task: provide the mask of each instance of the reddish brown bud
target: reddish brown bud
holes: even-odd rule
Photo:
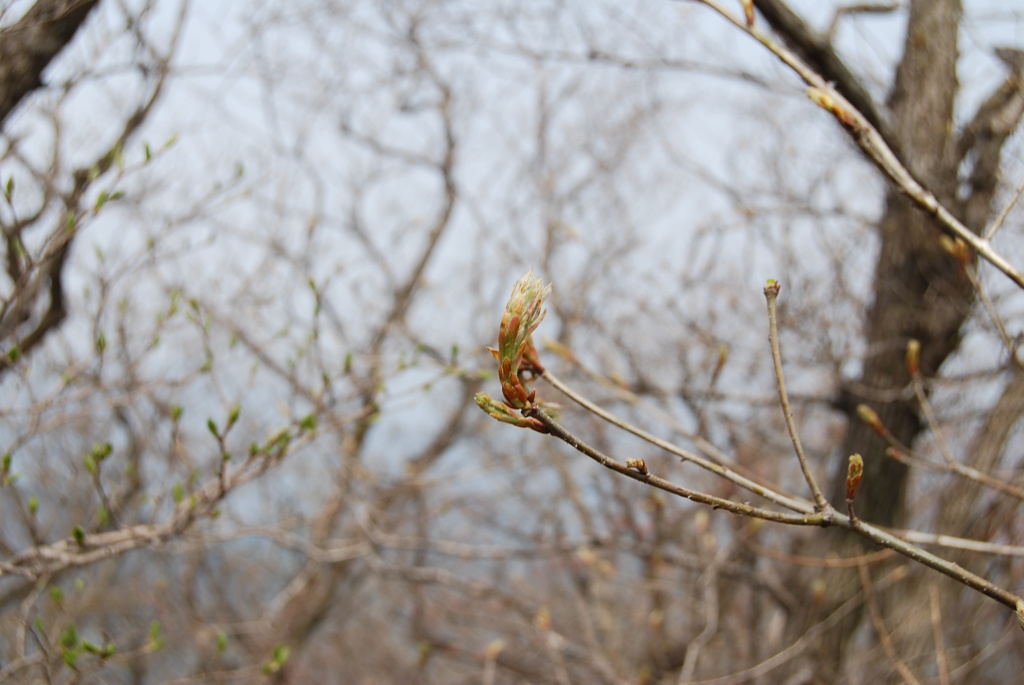
[[[863,460],[860,454],[854,454],[849,457],[848,464],[848,473],[846,481],[846,496],[847,500],[852,501],[856,495],[863,476]]]
[[[753,27],[755,19],[753,0],[742,0],[743,9],[746,21],[748,27]]]
[[[970,249],[965,241],[958,237],[953,237],[946,235],[940,235],[939,240],[940,246],[949,254],[955,258],[965,268],[970,261]]]

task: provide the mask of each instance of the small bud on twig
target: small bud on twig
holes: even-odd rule
[[[727,344],[723,343],[718,346],[717,353],[717,358],[716,365],[713,371],[711,379],[711,385],[713,386],[716,382],[722,371],[728,359],[729,352],[730,348]]]
[[[958,237],[953,237],[946,235],[939,236],[939,243],[942,248],[959,262],[961,266],[966,267],[970,261],[971,251],[966,242]]]
[[[857,414],[860,419],[871,427],[875,432],[884,437],[886,434],[886,429],[879,416],[872,408],[865,404],[859,404],[856,409]]]
[[[522,416],[506,403],[496,401],[485,393],[477,393],[474,398],[478,406],[492,417],[498,420],[518,427],[529,428],[541,433],[547,433],[548,430],[541,421],[535,418]]]
[[[860,454],[854,454],[849,457],[848,464],[848,472],[846,482],[846,501],[849,516],[852,522],[857,523],[857,518],[853,503],[863,476],[863,460]]]
[[[906,365],[908,373],[913,377],[919,376],[920,371],[920,352],[921,346],[919,341],[915,339],[910,339],[907,344],[906,349]]]
[[[632,468],[644,475],[650,475],[644,459],[634,458],[627,458],[625,462],[627,468]]]
[[[806,92],[807,95],[815,104],[829,112],[845,127],[853,131],[858,131],[860,127],[855,117],[830,95],[823,90],[815,87],[809,87]]]
[[[497,348],[487,348],[498,363],[498,376],[505,402],[499,403],[484,393],[480,393],[475,396],[476,403],[491,416],[500,421],[546,433],[548,428],[536,417],[520,415],[517,410],[523,414],[541,404],[536,397],[536,391],[528,391],[526,385],[537,376],[544,372],[531,336],[547,313],[542,306],[545,298],[550,294],[551,285],[545,286],[540,278],[534,277],[532,269],[517,281],[504,311],[499,328]]]
[[[755,19],[753,0],[742,0],[743,9],[746,21],[748,27],[753,27]]]
[[[848,473],[846,481],[846,497],[848,501],[852,501],[856,495],[863,476],[863,460],[860,454],[852,454],[848,460]]]

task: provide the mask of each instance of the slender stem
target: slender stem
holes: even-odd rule
[[[929,429],[935,437],[940,452],[944,458],[946,465],[945,471],[950,471],[987,487],[991,488],[1018,499],[1024,500],[1024,489],[1011,483],[1003,481],[972,467],[963,464],[955,459],[941,430],[936,416],[924,388],[923,382],[919,374],[915,374],[911,377],[914,391]]]
[[[1024,181],[1023,179],[1014,192],[1012,196],[1005,204],[998,214],[993,220],[989,227],[985,231],[983,237],[987,240],[991,240],[995,234],[1002,226],[1010,211],[1024,194]]]
[[[799,437],[793,416],[786,388],[778,337],[777,314],[777,299],[781,285],[776,281],[772,281],[764,289],[767,304],[769,319],[769,339],[781,404],[789,433],[793,444],[805,479],[812,493],[818,511],[823,511],[828,507],[828,503],[824,497],[818,485],[810,468]]]
[[[1020,597],[995,585],[955,563],[941,558],[880,529],[865,523],[859,519],[852,519],[835,511],[832,515],[832,521],[835,526],[850,530],[878,544],[891,549],[915,561],[931,568],[1015,610]]]
[[[603,466],[623,475],[670,493],[699,503],[726,510],[740,515],[793,525],[816,526],[829,526],[828,516],[822,513],[790,514],[773,511],[745,503],[741,503],[687,488],[654,475],[631,468],[607,455],[588,445],[564,428],[539,406],[535,405],[523,411],[525,416],[535,418],[542,422],[550,433]]]
[[[861,583],[865,593],[865,598],[873,626],[887,657],[899,674],[908,685],[920,685],[920,682],[901,658],[893,645],[891,633],[886,627],[867,565],[862,562],[858,566]]]
[[[799,513],[810,513],[814,510],[808,502],[779,493],[734,471],[726,466],[719,464],[655,436],[607,411],[578,394],[549,371],[545,370],[542,377],[563,394],[590,412],[604,420],[684,460],[692,463],[776,504]]]

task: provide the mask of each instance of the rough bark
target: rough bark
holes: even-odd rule
[[[27,95],[42,85],[42,73],[50,63],[72,39],[93,8],[98,5],[99,0],[38,0],[18,22],[0,31],[0,126],[4,123],[9,115]]]

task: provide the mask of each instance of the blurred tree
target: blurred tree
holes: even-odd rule
[[[1020,571],[1020,458],[1012,446],[1023,404],[1017,350],[1021,292],[873,165],[869,138],[850,106],[937,201],[1019,269],[1022,82],[1005,26],[1021,27],[1020,11],[952,0],[849,5],[755,0],[751,3],[349,2],[37,2],[0,1],[0,219],[7,254],[0,309],[0,681],[450,683],[1005,682],[1021,671],[1018,627],[1005,606],[846,531],[847,455],[864,455],[858,518],[986,578],[1004,604]],[[549,314],[534,336],[541,362],[594,401],[677,446],[670,455],[565,400],[559,421],[621,463],[623,476],[680,485],[729,510],[761,507],[766,518],[819,517],[782,419],[759,287],[778,277],[781,349],[808,466],[836,513],[835,526],[796,528],[725,514],[599,469],[551,437],[495,423],[472,406],[477,392],[501,395],[490,354],[509,287],[531,265],[554,285]],[[829,119],[750,33],[781,55],[786,45],[820,81],[812,95],[842,98]],[[543,400],[559,401],[557,377],[531,384]],[[911,339],[920,344],[917,368],[906,360]]]

